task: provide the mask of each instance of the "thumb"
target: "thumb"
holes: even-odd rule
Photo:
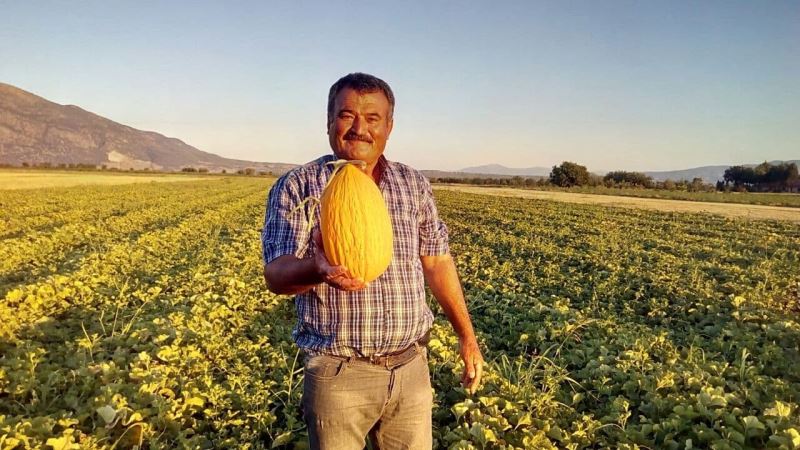
[[[466,358],[465,359],[465,371],[467,375],[467,377],[471,379],[475,377],[475,367],[473,359],[471,355]]]
[[[320,228],[314,228],[312,232],[312,240],[317,247],[321,249],[323,248],[323,243],[321,233],[319,229]]]

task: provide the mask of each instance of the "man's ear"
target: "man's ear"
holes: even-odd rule
[[[387,139],[387,141],[389,137],[393,128],[393,118],[389,118],[387,127],[388,129],[386,137]]]

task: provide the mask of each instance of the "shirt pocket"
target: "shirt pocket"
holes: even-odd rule
[[[418,215],[415,206],[411,204],[393,201],[389,201],[387,205],[391,217],[393,232],[393,258],[400,261],[407,261],[419,258],[419,242]]]

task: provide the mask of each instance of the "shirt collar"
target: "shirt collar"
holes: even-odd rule
[[[379,187],[383,187],[388,182],[396,177],[396,172],[392,163],[382,153],[376,165],[376,170],[382,170],[381,174]],[[323,164],[333,161],[336,161],[338,158],[335,154],[331,153],[326,158]],[[328,173],[333,170],[331,166],[327,166],[329,171]]]

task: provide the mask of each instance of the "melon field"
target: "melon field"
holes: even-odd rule
[[[432,298],[428,298],[437,318],[430,347],[430,367],[434,389],[434,440],[436,448],[515,449],[555,448],[686,449],[800,448],[800,224],[775,221],[751,221],[707,215],[626,209],[436,190],[440,214],[449,227],[452,250],[487,364],[483,385],[474,396],[458,386],[460,370],[455,334]],[[307,448],[299,407],[303,380],[301,359],[290,335],[295,318],[292,299],[268,293],[263,280],[259,238],[270,179],[232,177],[203,181],[0,191],[0,450],[37,449]]]

